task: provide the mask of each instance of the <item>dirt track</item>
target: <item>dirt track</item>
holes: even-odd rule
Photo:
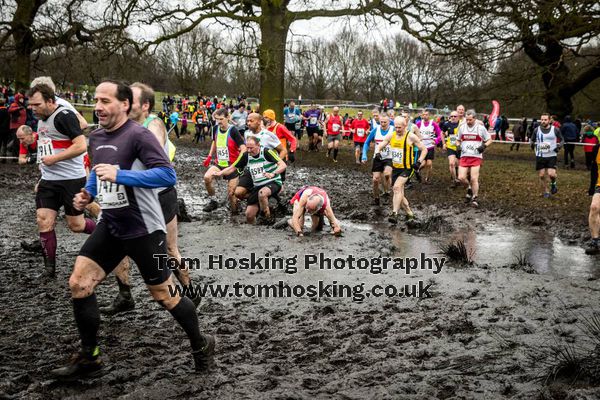
[[[34,277],[41,271],[41,257],[22,252],[18,242],[36,237],[31,169],[0,164],[0,206],[3,211],[0,241],[0,354],[0,398],[100,398],[338,398],[342,399],[517,398],[569,398],[600,398],[600,374],[579,374],[583,379],[571,388],[564,377],[548,387],[534,379],[546,372],[544,360],[557,365],[556,356],[544,346],[571,344],[583,355],[595,345],[580,329],[582,321],[598,310],[600,285],[594,272],[587,275],[532,274],[504,267],[511,262],[510,255],[493,265],[447,265],[437,276],[428,271],[407,275],[394,270],[381,274],[352,270],[333,271],[303,270],[291,275],[280,271],[203,270],[191,272],[197,282],[231,284],[236,280],[248,284],[285,282],[306,285],[321,280],[352,284],[394,283],[400,285],[423,281],[432,284],[432,300],[369,298],[357,303],[349,299],[284,299],[206,298],[199,309],[201,328],[217,335],[217,371],[208,376],[194,375],[185,335],[168,314],[150,299],[136,270],[133,280],[137,310],[114,317],[103,317],[100,336],[104,360],[110,369],[102,378],[66,385],[49,380],[47,371],[63,361],[79,346],[66,282],[75,256],[86,236],[68,233],[63,220],[58,223],[59,276],[55,282],[42,283]],[[199,151],[180,143],[177,167],[180,194],[186,199],[193,222],[180,224],[180,246],[183,256],[205,259],[211,254],[237,258],[255,254],[288,257],[323,251],[328,257],[353,255],[362,257],[434,255],[439,249],[420,245],[420,238],[432,236],[439,245],[453,232],[464,228],[478,230],[485,221],[512,221],[521,227],[548,223],[547,229],[578,245],[586,238],[584,206],[578,205],[565,215],[560,197],[540,215],[530,215],[527,206],[540,199],[520,199],[524,206],[504,207],[506,198],[487,199],[485,182],[482,190],[483,210],[470,210],[459,204],[462,192],[446,190],[442,176],[434,185],[409,192],[409,198],[421,219],[440,214],[444,221],[442,233],[423,232],[416,234],[402,224],[397,229],[369,224],[383,219],[389,203],[378,209],[369,205],[370,181],[367,167],[354,167],[346,156],[335,168],[320,154],[301,154],[297,166],[288,173],[287,194],[307,182],[327,187],[346,234],[341,238],[323,235],[295,238],[288,231],[242,224],[243,216],[229,217],[223,208],[207,216],[200,211],[203,203],[197,159]],[[117,292],[112,276],[97,289],[100,304],[107,304]]]

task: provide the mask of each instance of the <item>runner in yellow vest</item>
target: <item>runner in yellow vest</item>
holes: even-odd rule
[[[427,149],[416,134],[407,131],[407,127],[408,121],[403,117],[396,117],[394,121],[395,130],[391,132],[384,137],[383,141],[378,144],[377,153],[382,149],[389,145],[392,158],[393,211],[387,220],[395,225],[398,221],[398,212],[402,206],[406,213],[408,221],[414,219],[414,215],[404,194],[404,186],[409,179],[419,167],[427,155]],[[417,147],[419,151],[419,158],[415,163],[414,158],[414,147]]]

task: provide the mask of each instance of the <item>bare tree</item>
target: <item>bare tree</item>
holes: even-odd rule
[[[61,46],[70,47],[92,42],[102,35],[104,43],[120,38],[124,33],[131,15],[137,2],[133,0],[107,0],[103,5],[102,11],[98,10],[97,1],[91,0],[57,0],[53,1],[43,0],[4,0],[0,9],[0,54],[9,61],[17,88],[23,88],[28,86],[30,77],[32,57],[35,53],[46,49]]]
[[[433,43],[438,44],[440,53],[457,55],[482,66],[508,59],[521,52],[525,53],[533,63],[539,67],[544,90],[544,97],[548,111],[563,116],[573,111],[572,97],[600,76],[600,49],[596,46],[600,29],[600,4],[595,0],[543,0],[533,1],[511,0],[450,0],[445,2],[429,3],[427,16],[439,24],[424,26],[420,33]]]

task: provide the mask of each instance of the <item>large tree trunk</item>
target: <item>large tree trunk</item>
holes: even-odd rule
[[[289,24],[286,19],[285,8],[281,8],[271,4],[271,2],[262,2],[269,4],[262,7],[262,14],[259,22],[261,34],[261,40],[258,51],[260,75],[260,108],[261,112],[267,109],[271,109],[275,111],[276,116],[279,121],[283,120],[284,86],[285,55],[287,35],[289,28]]]
[[[31,57],[35,44],[31,29],[35,17],[40,7],[46,0],[23,0],[16,3],[17,7],[11,25],[13,32],[12,36],[15,44],[15,56],[12,62],[13,68],[15,72],[15,81],[17,90],[29,88],[31,65]]]
[[[551,68],[542,74],[542,78],[545,89],[545,100],[548,112],[553,115],[557,115],[560,121],[567,115],[570,115],[573,110],[571,83],[569,75],[569,69],[559,60],[555,68]]]

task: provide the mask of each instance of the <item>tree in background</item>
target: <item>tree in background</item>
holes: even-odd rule
[[[573,112],[573,97],[600,76],[600,48],[596,45],[600,31],[600,5],[597,0],[452,0],[433,3],[424,1],[418,7],[427,12],[426,18],[437,21],[437,25],[425,24],[418,33],[428,41],[439,46],[438,53],[459,56],[491,71],[499,61],[508,60],[522,51],[538,68],[544,90],[544,98],[548,112],[562,117]]]

